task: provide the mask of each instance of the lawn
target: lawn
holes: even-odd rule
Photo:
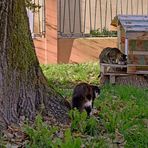
[[[71,119],[71,124],[63,126],[49,125],[48,122],[44,122],[41,116],[39,114],[37,117],[34,124],[25,124],[22,129],[24,133],[28,135],[27,141],[25,141],[25,147],[32,148],[50,148],[48,147],[57,148],[107,148],[114,147],[137,148],[148,148],[148,89],[144,89],[136,88],[131,86],[115,85],[109,85],[109,84],[101,87],[101,93],[98,99],[97,97],[94,104],[94,114],[88,119],[85,111],[81,114],[76,110],[72,110],[68,113]],[[70,102],[74,86],[80,82],[85,82],[97,85],[99,86],[99,81],[98,77],[99,73],[99,67],[97,61],[96,63],[74,64],[49,65],[47,66],[43,65],[41,66],[50,86],[52,87],[66,99]],[[0,137],[0,148],[2,142],[1,135]]]
[[[96,147],[100,145],[103,147],[109,147],[115,145],[119,146],[123,145],[126,147],[136,147],[141,148],[148,147],[148,89],[143,89],[135,88],[130,86],[110,85],[106,85],[101,88],[101,93],[100,97],[95,100],[95,108],[97,108],[99,121],[102,125],[104,130],[104,134],[99,134],[103,131],[100,131],[101,128],[99,124],[100,129],[97,129],[100,133],[96,135],[94,134],[92,139],[90,140],[89,144],[86,142],[87,147],[91,146]],[[86,82],[94,84],[99,86],[99,78],[98,80],[99,68],[97,61],[96,63],[74,64],[69,64],[42,66],[43,71],[48,80],[49,84],[54,87],[56,91],[63,95],[66,99],[71,100],[72,90],[77,83],[82,82]],[[82,143],[85,145],[84,141],[85,141],[83,137]],[[87,133],[83,132],[84,135],[87,135]],[[83,130],[78,132],[82,133]],[[83,118],[79,117],[83,120]],[[80,127],[80,125],[77,126]],[[87,124],[89,123],[84,123]]]

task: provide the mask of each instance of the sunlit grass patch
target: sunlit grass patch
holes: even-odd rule
[[[118,130],[124,138],[125,142],[125,147],[139,147],[143,148],[148,147],[148,94],[148,90],[144,89],[141,89],[129,86],[119,85],[106,85],[101,88],[101,92],[100,97],[95,100],[95,106],[98,111],[98,116],[104,127],[106,132],[104,136],[100,137],[100,135],[94,136],[91,140],[88,138],[82,140],[82,145],[89,147],[93,146],[97,148],[97,145],[101,147],[106,147],[111,144],[109,143],[115,140],[116,134],[116,130]],[[49,84],[57,91],[69,100],[71,100],[71,97],[73,89],[76,84],[81,82],[85,82],[94,84],[99,85],[99,81],[98,77],[99,71],[99,65],[96,61],[95,63],[75,64],[68,64],[54,65],[42,66],[43,71],[48,80]],[[84,133],[86,132],[80,130],[79,132]],[[110,139],[109,142],[108,144],[106,139]],[[99,125],[93,124],[97,127]],[[81,121],[78,122],[81,123]],[[93,125],[92,128],[93,130]],[[100,129],[99,130],[101,133]]]
[[[74,64],[68,64],[52,65],[48,65],[46,66],[42,65],[42,67],[43,71],[49,82],[55,85],[57,85],[61,84],[62,86],[64,85],[68,85],[78,82],[83,81],[87,82],[94,83],[98,84],[97,75],[95,74],[99,74],[99,65],[96,61],[96,63],[92,63]]]
[[[48,80],[49,84],[58,92],[62,94],[63,96],[70,97],[72,92],[73,87],[78,83],[83,82],[91,83],[96,84],[98,85],[99,81],[98,78],[99,70],[99,66],[98,62],[89,62],[91,63],[75,64],[69,64],[51,65],[43,65],[41,66],[45,75]]]
[[[108,85],[103,88],[101,94],[100,99],[96,100],[95,103],[96,107],[99,108],[100,112],[99,116],[100,116],[103,121],[104,124],[110,134],[113,135],[113,140],[115,137],[115,130],[118,129],[123,135],[126,141],[126,146],[129,147],[136,147],[137,145],[140,147],[145,146],[143,147],[148,146],[148,129],[144,123],[143,121],[148,119],[148,92],[145,90],[140,89],[128,86],[123,86],[117,85],[119,86],[114,86]]]

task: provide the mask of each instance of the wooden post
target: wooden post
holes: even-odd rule
[[[115,84],[115,75],[110,75],[110,82],[111,84]]]

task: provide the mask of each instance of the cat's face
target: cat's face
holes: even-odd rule
[[[119,57],[117,62],[119,62],[117,63],[123,65],[127,64],[127,56],[123,54],[122,53]]]

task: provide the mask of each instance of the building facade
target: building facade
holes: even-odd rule
[[[96,0],[34,0],[34,4],[35,3],[41,7],[36,9],[34,12],[28,10],[28,14],[30,22],[30,26],[35,45],[36,53],[41,64],[71,63],[79,63],[97,60],[99,55],[103,48],[108,47],[117,47],[117,37],[107,37],[106,33],[111,29],[110,24],[113,18],[118,14],[133,14],[148,15],[148,0],[134,0],[134,2],[131,0]],[[99,37],[92,37],[91,31],[93,32],[98,31],[99,33]]]

